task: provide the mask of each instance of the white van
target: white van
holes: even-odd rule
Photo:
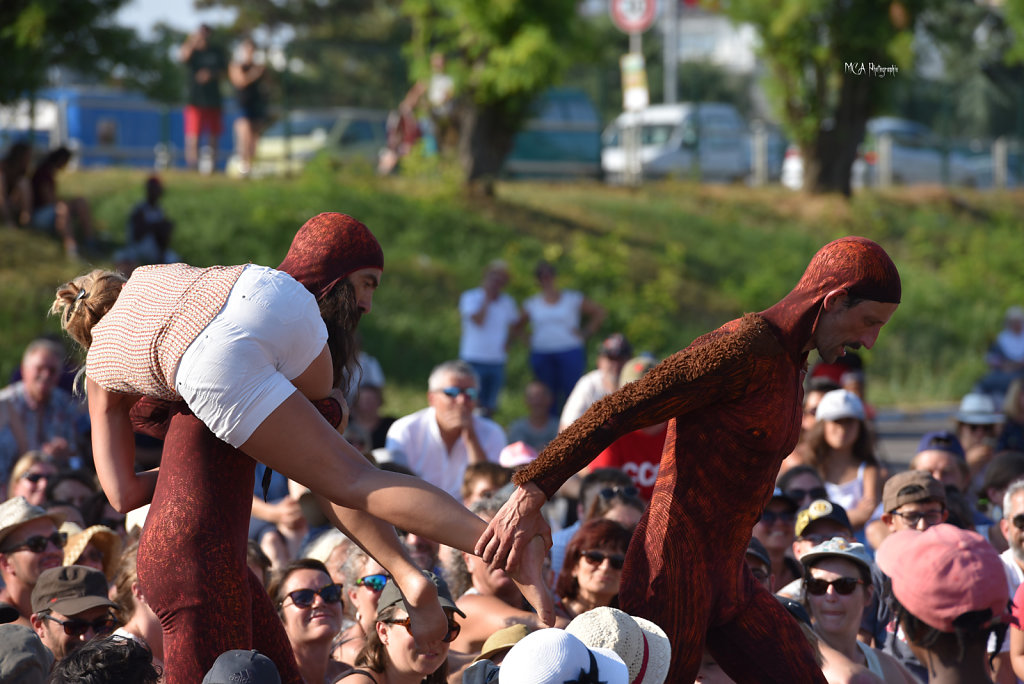
[[[701,179],[731,182],[745,181],[751,172],[750,144],[747,125],[733,105],[720,103],[655,104],[639,112],[623,112],[603,133],[602,169],[608,182],[622,182],[625,169],[625,151],[622,145],[622,131],[627,126],[641,125],[641,144],[640,157],[644,179],[670,176],[687,177],[696,173]]]

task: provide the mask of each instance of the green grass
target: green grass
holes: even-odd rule
[[[672,181],[632,190],[593,183],[516,182],[499,184],[494,201],[463,199],[449,169],[423,162],[407,177],[377,179],[367,168],[342,172],[317,162],[299,179],[243,181],[166,173],[166,212],[177,222],[174,246],[189,263],[279,263],[297,227],[320,211],[344,211],[367,223],[385,248],[385,275],[372,312],[361,324],[366,349],[380,359],[388,377],[388,411],[401,414],[423,406],[426,377],[432,365],[457,355],[459,324],[456,308],[460,292],[477,284],[484,263],[501,256],[513,266],[512,294],[520,301],[534,290],[532,270],[539,257],[557,263],[561,286],[581,289],[610,312],[602,334],[623,330],[638,348],[663,356],[688,344],[694,337],[742,313],[767,308],[793,287],[811,255],[827,240],[851,233],[877,239],[894,257],[903,275],[904,301],[872,352],[865,352],[871,401],[879,405],[924,405],[956,400],[984,370],[982,355],[999,328],[1007,305],[1024,303],[1024,231],[1020,228],[1024,195],[920,189],[864,194],[849,202],[837,197],[809,197],[776,188],[713,187]],[[65,262],[56,243],[21,231],[0,228],[0,378],[11,372],[26,341],[58,327],[44,316],[55,286],[92,265]],[[141,197],[142,171],[109,170],[65,174],[61,190],[89,198],[99,230],[120,242],[129,208]],[[501,420],[521,413],[520,391],[528,376],[525,347],[512,347]]]

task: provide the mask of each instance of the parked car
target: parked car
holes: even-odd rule
[[[385,123],[387,114],[383,111],[355,108],[295,109],[271,125],[263,134],[258,142],[250,176],[255,177],[281,175],[299,172],[312,158],[325,153],[342,162],[359,159],[375,166],[380,149],[386,145]],[[228,160],[227,171],[228,175],[239,175],[240,159],[236,154]]]
[[[622,142],[624,129],[633,126],[640,126],[640,160],[644,178],[659,178],[673,175],[684,176],[698,170],[701,179],[725,181],[743,181],[751,173],[751,161],[749,135],[746,123],[733,105],[720,103],[683,103],[654,105],[638,112],[624,112],[606,129],[603,136],[602,168],[609,182],[622,182],[626,169],[626,152]]]
[[[596,109],[584,91],[570,88],[551,88],[538,97],[532,104],[529,117],[515,137],[512,148],[503,166],[504,174],[514,177],[601,177],[601,123]]]
[[[892,179],[893,185],[939,184],[944,182],[943,169],[945,152],[941,143],[925,125],[910,120],[894,117],[878,117],[867,121],[865,138],[859,146],[858,154],[851,167],[851,185],[854,189],[879,185],[879,141],[884,136],[891,138],[891,159]],[[983,187],[992,183],[991,156],[958,148],[948,150],[948,183],[956,186]],[[803,163],[799,148],[791,144],[784,160],[781,180],[784,185],[793,189],[801,189],[803,185]]]

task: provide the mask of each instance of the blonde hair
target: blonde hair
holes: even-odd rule
[[[55,299],[49,310],[50,315],[59,315],[62,328],[86,351],[92,344],[91,330],[115,303],[127,278],[119,273],[97,269],[62,285],[57,291]]]
[[[8,487],[8,494],[10,495],[18,481],[30,470],[33,465],[43,463],[53,465],[56,469],[57,465],[53,458],[44,452],[37,450],[32,450],[22,454],[15,463],[12,469]]]

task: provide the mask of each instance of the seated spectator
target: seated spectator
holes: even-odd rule
[[[335,643],[333,652],[335,659],[347,664],[354,665],[360,651],[366,642],[367,635],[372,632],[380,594],[389,580],[386,570],[360,548],[352,548],[344,564],[342,573],[344,577],[344,596],[348,599],[345,608],[348,618],[354,621],[352,625],[342,631]]]
[[[987,353],[985,359],[990,369],[989,373],[978,383],[982,391],[1000,396],[1006,392],[1011,382],[1024,374],[1024,308],[1013,306],[1007,310],[1003,329],[999,333]]]
[[[421,478],[458,498],[465,470],[469,464],[487,461],[498,462],[500,451],[507,443],[504,431],[497,423],[474,413],[479,385],[476,373],[470,365],[462,361],[448,361],[437,366],[430,375],[428,382],[428,407],[397,420],[388,431],[386,448],[395,456],[395,460],[407,466]]]
[[[776,489],[754,527],[752,533],[765,547],[771,559],[771,570],[777,586],[783,586],[801,577],[800,565],[789,553],[795,537],[794,528],[797,512],[797,504],[786,496],[780,489]]]
[[[398,588],[394,583],[389,583],[382,592],[375,620],[375,626],[357,660],[357,668],[341,678],[353,684],[445,684],[448,680],[448,657],[450,645],[459,634],[461,625],[455,620],[455,614],[465,617],[456,605],[444,580],[432,573],[424,572],[435,584],[440,603],[448,618],[449,631],[439,644],[431,644],[429,650],[417,648],[412,634],[410,613]]]
[[[268,583],[272,565],[270,560],[260,547],[258,543],[251,539],[247,541],[246,557],[247,565],[264,588]]]
[[[1018,378],[1011,383],[1004,398],[1003,409],[1005,421],[997,441],[996,450],[1000,451],[1009,450],[1024,451],[1024,379]]]
[[[121,637],[138,641],[146,645],[150,651],[153,663],[158,667],[163,668],[163,635],[160,621],[147,602],[139,584],[137,569],[137,558],[138,546],[137,541],[127,548],[122,554],[114,580],[112,597],[117,604],[115,614],[121,625],[113,634]]]
[[[820,474],[814,467],[806,465],[800,465],[789,469],[779,475],[776,485],[787,497],[795,502],[799,508],[804,508],[816,499],[828,499],[827,491]]]
[[[174,224],[165,214],[159,203],[164,191],[163,185],[158,177],[152,176],[147,179],[144,187],[145,199],[136,204],[128,217],[126,246],[114,254],[114,260],[122,272],[129,273],[140,265],[177,263],[182,260],[169,246]]]
[[[996,552],[979,534],[941,523],[924,531],[904,530],[890,535],[878,550],[877,563],[891,579],[894,608],[899,624],[918,660],[928,665],[928,682],[960,682],[972,684],[991,681],[986,656],[989,635],[995,630],[998,642],[1003,640],[1009,595],[1002,580],[1003,571]]]
[[[574,617],[600,606],[618,607],[617,599],[624,561],[631,535],[630,531],[613,520],[591,519],[580,528],[568,545],[562,567],[555,586],[555,593],[568,616]]]
[[[750,538],[745,555],[745,563],[750,570],[755,580],[769,591],[774,591],[774,577],[771,573],[771,560],[763,544],[755,537]]]
[[[0,601],[14,606],[19,612],[18,624],[31,627],[30,617],[33,612],[31,595],[41,574],[46,570],[59,567],[62,562],[66,537],[58,531],[58,526],[64,521],[60,515],[46,512],[43,508],[30,505],[23,497],[15,497],[0,504],[0,579],[4,583],[0,593]]]
[[[161,671],[154,665],[152,653],[146,645],[138,641],[117,636],[107,636],[92,639],[56,663],[49,679],[49,684],[124,684],[129,682],[133,684],[156,684],[160,683]]]
[[[384,401],[381,386],[363,383],[359,387],[356,398],[351,407],[350,424],[358,425],[370,435],[371,449],[386,448],[386,439],[388,431],[397,418],[393,416],[381,415],[380,411]]]
[[[863,370],[851,370],[844,373],[840,379],[840,384],[841,388],[851,392],[860,398],[864,406],[866,418],[869,422],[874,422],[876,415],[876,409],[866,401],[865,388],[866,378]]]
[[[971,392],[963,397],[958,411],[955,415],[957,436],[964,450],[966,459],[971,475],[971,481],[969,490],[978,491],[986,469],[995,454],[995,446],[1005,417],[1000,413],[994,400],[989,395]]]
[[[62,659],[89,640],[111,634],[119,624],[110,609],[118,609],[117,604],[107,598],[108,586],[106,579],[100,571],[81,566],[66,566],[47,569],[41,573],[31,595],[32,613],[31,618],[32,626],[36,633],[58,661]]]
[[[842,507],[825,499],[817,499],[799,510],[796,516],[794,530],[795,538],[791,546],[792,555],[798,562],[810,549],[838,536],[850,542],[854,541],[853,531],[846,513]],[[799,577],[784,585],[774,582],[778,595],[802,602],[804,598],[803,591],[803,565],[798,568]]]
[[[816,410],[817,423],[808,436],[807,441],[812,465],[816,467],[824,480],[829,500],[845,508],[855,532],[861,532],[873,514],[880,500],[881,486],[881,475],[861,400],[849,391],[840,389],[828,393],[823,397]]]
[[[85,471],[77,470],[66,470],[60,472],[48,482],[46,489],[46,501],[68,503],[82,510],[83,506],[96,494],[98,488],[94,477]]]
[[[449,651],[449,682],[457,682],[461,684],[485,684],[497,682],[499,667],[508,651],[531,631],[524,625],[514,625],[497,631],[485,641],[480,654],[468,662],[462,662],[464,656],[456,651]]]
[[[271,580],[268,590],[283,624],[304,682],[316,682],[333,681],[335,677],[349,668],[331,658],[332,641],[341,628],[343,587],[333,582],[326,568],[320,561],[307,558],[290,562]]]
[[[579,496],[576,512],[577,518],[574,523],[552,534],[552,546],[549,553],[553,572],[557,575],[561,571],[562,563],[565,557],[565,549],[571,539],[588,517],[597,497],[602,495],[606,498],[613,498],[617,487],[621,491],[634,487],[631,478],[619,469],[613,468],[600,468],[592,471],[582,478],[579,490]]]
[[[811,464],[812,460],[812,455],[808,450],[806,441],[811,431],[817,423],[816,414],[817,407],[824,395],[831,391],[841,388],[838,382],[824,376],[810,378],[807,382],[804,397],[800,436],[794,451],[784,460],[780,470],[780,476],[795,466]]]
[[[586,684],[592,682],[604,684],[629,684],[628,668],[614,650],[603,648],[589,648],[577,637],[561,629],[548,628],[538,630],[526,636],[511,649],[503,661],[500,671],[500,682],[528,682],[532,684]]]
[[[488,461],[468,465],[465,472],[462,487],[460,492],[462,501],[467,507],[476,502],[489,497],[506,485],[511,482],[512,470],[499,464]]]
[[[32,629],[23,625],[13,624],[0,624],[0,682],[7,684],[43,684],[47,681],[54,662],[54,657],[50,650],[44,645]]]
[[[999,505],[994,502],[1002,502],[1009,486],[1016,481],[1024,478],[1024,452],[1010,451],[1005,451],[996,454],[986,470],[982,483],[980,493],[984,501],[989,502],[989,509],[994,511],[999,509]],[[957,525],[964,529],[973,529],[986,536],[999,553],[1007,548],[1007,543],[1001,532],[1000,527],[986,519],[988,534],[984,534],[985,530],[981,525]]]
[[[82,526],[102,525],[114,531],[123,539],[127,537],[126,522],[126,515],[114,509],[102,488],[99,488],[97,492],[88,500],[84,503],[81,509],[85,522]]]
[[[113,581],[118,570],[121,556],[122,540],[113,530],[101,525],[93,525],[83,530],[73,523],[65,522],[60,529],[68,535],[64,551],[63,565],[81,565],[102,571],[108,581]]]
[[[804,584],[805,604],[815,631],[823,641],[853,662],[864,666],[887,683],[917,684],[917,679],[893,657],[858,640],[863,615],[874,592],[872,581],[872,563],[864,546],[858,543],[851,543],[842,538],[835,538],[813,548],[800,559],[805,568]]]
[[[74,224],[77,224],[79,234],[87,246],[93,243],[93,230],[91,214],[88,204],[84,198],[78,197],[68,200],[60,200],[57,190],[56,177],[70,162],[72,154],[68,148],[61,146],[47,153],[38,164],[31,178],[33,209],[31,223],[33,227],[52,233],[61,240],[66,252],[70,256],[78,256],[78,241],[75,235]]]
[[[40,451],[29,451],[24,454],[15,462],[10,474],[10,481],[8,487],[8,498],[23,497],[30,504],[34,506],[42,506],[46,500],[45,494],[47,483],[58,474],[58,468],[52,457]]]
[[[633,353],[632,346],[622,333],[615,333],[604,340],[599,350],[596,370],[586,373],[579,379],[567,398],[559,423],[559,429],[563,430],[586,412],[592,404],[618,389],[620,372]]]
[[[0,402],[6,402],[14,420],[22,426],[26,442],[20,445],[10,424],[0,431],[0,473],[6,474],[16,459],[27,450],[40,450],[54,458],[61,467],[75,467],[78,451],[78,436],[76,424],[84,414],[82,404],[58,386],[66,352],[61,344],[47,338],[37,338],[26,347],[21,360],[21,379],[0,390]]]
[[[76,530],[80,530],[86,528],[85,519],[80,510],[72,504],[61,502],[45,502],[41,507],[48,513],[61,516],[65,522],[61,526],[61,532],[70,534],[66,526],[70,524],[76,526]]]
[[[271,659],[255,650],[230,650],[218,656],[210,670],[204,676],[201,684],[233,684],[245,682],[247,684],[281,684],[280,676],[277,668]]]
[[[646,511],[647,505],[645,501],[639,497],[638,490],[633,486],[622,488],[604,488],[599,491],[586,517],[587,521],[602,519],[615,521],[624,527],[632,534]]]
[[[524,398],[527,409],[527,415],[512,422],[509,426],[507,432],[509,441],[513,443],[520,441],[525,442],[538,452],[542,451],[557,434],[558,430],[558,418],[551,413],[553,402],[551,391],[544,383],[535,380],[528,383],[524,390]]]
[[[882,506],[883,512],[878,520],[871,523],[867,531],[868,538],[872,547],[877,549],[888,534],[904,529],[924,529],[947,521],[949,513],[946,507],[946,488],[927,472],[916,470],[908,470],[891,476],[883,485]]]
[[[589,648],[602,648],[612,650],[627,666],[630,683],[635,684],[662,684],[667,677],[671,654],[671,644],[663,629],[651,621],[630,615],[614,607],[599,607],[581,614],[572,620],[564,630],[578,638]]]
[[[27,141],[19,140],[12,144],[0,162],[0,226],[26,226],[30,223],[33,207],[29,173],[32,157],[32,147]]]

